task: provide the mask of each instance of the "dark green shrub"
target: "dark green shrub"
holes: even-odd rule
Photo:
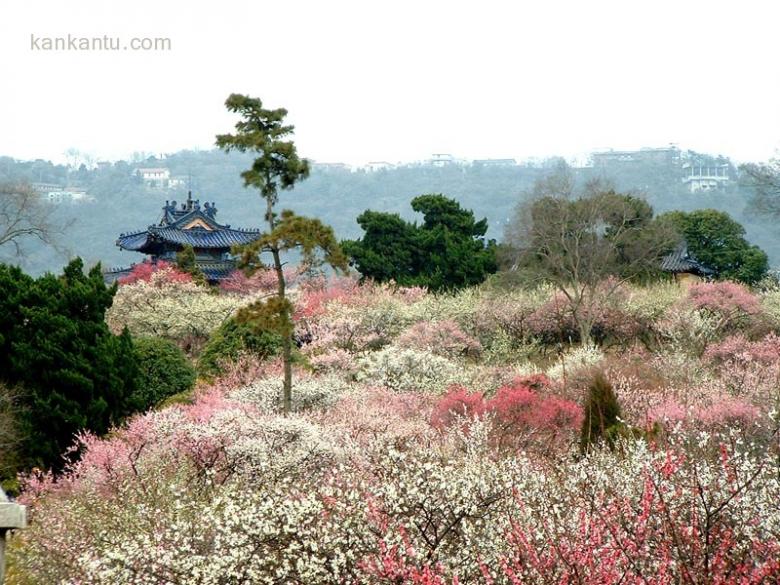
[[[137,410],[145,410],[156,405],[170,396],[184,392],[192,388],[196,379],[196,373],[195,369],[181,349],[171,341],[160,338],[139,338],[134,340],[133,350],[138,368],[137,388],[131,397]]]
[[[597,371],[594,375],[589,387],[584,406],[584,417],[582,425],[580,441],[580,451],[584,454],[594,447],[605,443],[609,448],[613,448],[617,440],[624,435],[625,425],[620,421],[621,409],[612,386],[601,371]]]
[[[185,245],[182,250],[176,253],[176,265],[177,269],[186,274],[191,275],[195,283],[202,286],[207,286],[208,283],[204,274],[196,262],[196,255],[192,246],[190,245]]]
[[[236,319],[232,318],[226,321],[216,330],[211,335],[198,361],[198,370],[201,375],[208,376],[215,376],[222,373],[224,365],[236,361],[243,355],[250,355],[263,359],[277,354],[281,347],[281,336],[275,332],[265,331],[258,333],[254,327],[247,323],[239,323]]]

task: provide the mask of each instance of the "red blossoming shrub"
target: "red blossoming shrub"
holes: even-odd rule
[[[323,315],[329,302],[337,300],[345,300],[358,293],[359,283],[354,279],[346,277],[336,277],[331,279],[317,278],[302,282],[299,288],[302,294],[296,305],[295,319],[311,318]]]
[[[548,382],[542,374],[527,378],[518,378],[513,383],[499,388],[494,397],[486,401],[480,392],[470,393],[464,387],[454,386],[434,407],[431,423],[437,429],[446,428],[459,421],[474,419],[486,414],[491,414],[491,442],[500,451],[529,448],[532,444],[548,446],[565,434],[575,435],[581,424],[583,416],[581,407],[574,402],[553,396],[539,394],[537,390],[545,387]]]
[[[435,406],[431,418],[431,423],[435,428],[440,429],[450,426],[458,420],[477,418],[485,413],[485,401],[482,392],[469,393],[467,389],[461,386],[452,386],[447,393]]]
[[[132,284],[141,281],[147,282],[151,280],[152,275],[158,272],[166,272],[165,282],[175,283],[192,282],[192,276],[177,269],[173,264],[163,261],[152,262],[145,261],[138,264],[134,265],[131,271],[128,275],[117,280],[120,285]]]
[[[532,444],[550,446],[563,435],[574,435],[582,423],[583,414],[580,406],[574,402],[554,396],[541,395],[520,379],[509,385],[499,388],[496,394],[486,405],[486,411],[494,414],[493,423],[492,438],[496,447],[500,450],[512,450],[528,448]]]

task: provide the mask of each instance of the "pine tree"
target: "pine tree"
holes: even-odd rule
[[[310,267],[323,263],[329,264],[336,270],[346,270],[347,264],[332,229],[316,219],[299,216],[288,210],[276,213],[280,190],[291,190],[296,183],[309,177],[309,161],[299,158],[294,142],[283,139],[293,133],[295,127],[283,124],[288,111],[282,108],[272,110],[264,109],[261,100],[238,94],[231,94],[226,101],[226,109],[241,116],[241,120],[235,124],[236,134],[217,135],[216,145],[227,152],[234,150],[258,153],[250,169],[241,173],[245,186],[258,189],[265,202],[265,219],[268,229],[256,242],[235,249],[241,256],[240,266],[249,274],[266,267],[260,256],[265,253],[270,254],[272,259],[271,266],[277,277],[277,295],[264,302],[257,302],[241,311],[237,317],[259,330],[271,330],[281,335],[284,370],[283,407],[285,412],[291,411],[293,334],[292,305],[286,294],[288,285],[283,270],[282,253],[292,250],[300,250],[305,265]]]
[[[208,284],[205,275],[196,263],[196,256],[193,247],[190,245],[185,245],[183,249],[176,253],[176,266],[180,271],[192,276],[194,282],[199,285],[205,286]]]
[[[405,221],[397,214],[367,210],[356,219],[365,232],[361,239],[342,241],[343,249],[362,276],[380,282],[392,280],[401,286],[423,286],[435,291],[455,289],[478,284],[497,270],[496,247],[494,240],[484,240],[488,225],[486,219],[476,220],[472,211],[461,208],[458,202],[439,194],[429,194],[415,197],[411,203],[412,209],[424,215],[422,225]]]

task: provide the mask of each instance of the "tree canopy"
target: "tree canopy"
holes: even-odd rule
[[[754,284],[766,275],[768,268],[768,257],[758,246],[752,245],[745,239],[745,230],[742,225],[730,217],[727,213],[711,209],[705,209],[690,212],[674,211],[665,214],[660,217],[670,222],[686,240],[689,252],[700,262],[715,271],[718,278],[743,282],[747,284]]]
[[[381,282],[392,280],[403,286],[424,286],[434,291],[454,289],[481,283],[490,274],[497,270],[495,241],[484,239],[488,226],[486,218],[476,222],[473,212],[462,208],[458,202],[441,194],[428,194],[413,198],[411,208],[424,216],[421,224],[407,222],[397,214],[367,210],[356,219],[365,233],[361,239],[342,241],[342,248],[362,276]]]
[[[20,386],[25,415],[23,422],[25,459],[28,465],[61,465],[60,455],[70,446],[77,431],[85,429],[103,433],[136,408],[132,398],[137,377],[136,363],[132,351],[132,341],[128,333],[117,336],[111,334],[105,322],[105,311],[111,304],[116,288],[105,286],[99,264],[85,274],[81,259],[74,259],[59,277],[49,273],[35,280],[15,267],[0,264],[0,380],[9,385]]]
[[[647,278],[660,273],[660,259],[673,248],[680,238],[668,224],[653,217],[652,207],[645,201],[632,195],[600,190],[598,185],[591,185],[586,193],[576,198],[568,196],[544,196],[520,205],[513,220],[507,227],[501,260],[509,270],[522,272],[525,280],[532,282],[547,282],[553,284],[567,301],[570,314],[577,324],[582,342],[588,342],[598,306],[604,303],[625,280]]]

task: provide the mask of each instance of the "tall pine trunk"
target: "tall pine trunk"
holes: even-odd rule
[[[282,338],[283,376],[283,389],[282,404],[284,413],[289,414],[292,409],[292,361],[293,327],[289,310],[285,306],[282,315],[280,315],[283,329]],[[277,296],[283,302],[286,298],[286,284],[279,249],[274,246],[271,250],[277,281]],[[266,217],[270,227],[270,231],[274,232],[275,224],[272,199],[268,197]]]
[[[285,306],[281,315],[283,330],[282,349],[284,376],[283,383],[283,411],[286,415],[291,412],[292,376],[292,359],[293,329],[289,309]],[[277,293],[279,298],[283,300],[286,298],[286,285],[280,255],[278,249],[273,249],[272,253],[274,261],[274,268],[277,278]]]

